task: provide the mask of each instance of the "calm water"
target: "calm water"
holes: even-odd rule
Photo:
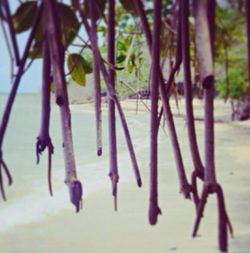
[[[68,208],[73,208],[69,202],[67,188],[64,183],[64,163],[63,154],[61,146],[61,133],[59,112],[56,106],[52,106],[51,127],[50,131],[55,150],[53,157],[53,182],[54,198],[49,197],[47,183],[47,173],[46,169],[47,159],[47,151],[42,155],[40,164],[36,165],[35,147],[36,139],[40,125],[40,98],[35,95],[19,95],[15,102],[5,138],[3,150],[4,158],[10,169],[14,180],[14,183],[12,187],[5,186],[8,202],[0,201],[0,232],[13,227],[18,224],[23,224],[34,221],[45,219],[49,216]],[[95,142],[95,119],[92,106],[86,105],[80,105],[72,107],[72,120],[74,144],[79,178],[83,183],[85,198],[89,194],[104,187],[111,187],[108,176],[108,151],[107,128],[107,116],[105,112],[103,114],[103,133],[104,153],[101,158],[96,157]],[[146,162],[145,155],[148,145],[148,130],[147,128],[148,116],[143,113],[137,116],[133,113],[128,113],[127,118],[132,136],[134,139],[135,149],[141,164]],[[118,121],[118,128],[117,132],[119,147],[120,181],[130,181],[134,179],[130,162],[126,149],[126,145],[123,139],[123,132]],[[7,95],[0,95],[0,108],[1,116],[7,97]]]

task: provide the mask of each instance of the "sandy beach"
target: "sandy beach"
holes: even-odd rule
[[[5,253],[73,253],[83,252],[92,253],[164,253],[168,252],[191,253],[217,253],[217,205],[215,196],[210,195],[199,232],[199,236],[195,239],[191,237],[192,229],[195,218],[195,211],[193,203],[189,200],[185,200],[179,191],[174,159],[167,134],[161,131],[159,138],[159,203],[162,213],[156,226],[150,226],[147,219],[148,199],[148,150],[137,151],[140,158],[139,163],[143,180],[143,188],[137,188],[133,179],[128,182],[120,181],[118,188],[118,211],[114,212],[108,176],[107,177],[107,186],[89,194],[84,198],[83,209],[79,214],[75,214],[73,207],[55,214],[51,214],[41,221],[19,225],[0,233],[0,252]],[[234,237],[229,239],[229,252],[236,253],[250,253],[250,247],[250,121],[242,122],[230,122],[230,105],[217,100],[215,104],[216,112],[215,116],[216,122],[215,128],[216,134],[216,156],[217,178],[223,187],[228,211],[234,228]],[[182,147],[184,160],[189,178],[192,168],[186,135],[185,122],[183,116],[184,101],[180,101],[180,108],[178,112],[174,101],[170,101],[172,106],[175,117],[180,142]],[[203,102],[194,100],[195,116],[200,120],[196,120],[197,133],[201,150],[203,150]],[[136,101],[130,100],[122,103],[126,113],[135,117]],[[72,105],[72,114],[82,111],[82,105]],[[138,114],[147,115],[146,110],[143,104],[139,103]],[[130,170],[130,162],[127,166],[123,160],[122,168],[126,167]],[[54,202],[58,198],[55,192]],[[65,195],[65,203],[69,196]],[[46,205],[51,205],[47,200]]]

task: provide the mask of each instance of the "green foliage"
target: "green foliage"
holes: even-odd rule
[[[84,48],[84,50],[80,50],[79,54],[81,55],[83,60],[84,60],[85,64],[84,62],[86,68],[85,69],[86,74],[89,74],[93,72],[93,59],[92,52],[90,48]]]
[[[235,1],[228,1],[226,5],[222,5],[218,3],[216,15],[216,29],[215,60],[219,70],[225,69],[225,47],[228,52],[229,72],[230,92],[229,97],[235,98],[239,98],[245,94],[246,86],[244,68],[238,66],[244,66],[246,50],[242,45],[245,41],[245,18],[243,14],[244,10],[243,0]],[[116,2],[116,23],[117,27],[116,48],[116,63],[118,84],[120,79],[128,81],[133,88],[136,88],[139,79],[142,87],[147,85],[148,74],[150,67],[150,57],[145,55],[146,47],[145,38],[140,32],[139,20],[133,0],[120,0]],[[70,45],[76,37],[80,27],[80,23],[77,18],[76,13],[70,5],[59,3],[58,13],[62,23],[61,29],[62,31],[61,40],[65,49]],[[92,54],[91,49],[85,48],[83,53],[75,54],[70,54],[67,59],[67,63],[71,77],[77,84],[85,85],[85,75],[92,72]],[[30,29],[37,9],[37,1],[25,1],[20,4],[12,17],[15,30],[18,34]],[[164,22],[171,22],[175,9],[173,0],[162,0],[162,9],[163,19],[161,33],[161,55],[162,59],[168,57],[169,53],[169,31]],[[106,17],[107,0],[95,0],[95,16],[98,21],[97,28],[99,40],[103,43],[99,48],[104,59],[107,57],[106,36],[107,32]],[[36,58],[42,58],[43,21],[43,17],[39,23],[38,27],[29,57]],[[153,15],[153,0],[144,0],[144,6],[148,19],[150,25],[152,25]],[[226,78],[222,77],[218,82],[219,83],[217,88],[221,96],[225,98],[226,94]],[[89,19],[89,11],[88,0],[83,0],[83,6],[85,14]],[[173,55],[175,54],[176,38],[176,34],[172,34],[171,41]],[[191,42],[190,54],[193,61],[195,62],[195,45]],[[118,93],[127,93],[130,89],[117,85]],[[193,22],[190,22],[190,37],[194,38],[194,27]],[[4,13],[0,7],[0,16],[4,21]]]
[[[86,84],[86,73],[91,73],[92,71],[91,65],[79,54],[73,53],[75,54],[72,54],[68,55],[67,60],[67,65],[70,72],[71,77],[75,82],[81,86],[85,86]]]
[[[234,67],[229,69],[228,77],[229,79],[229,92],[228,96],[233,99],[239,99],[243,97],[246,93],[247,89],[246,74],[245,68],[240,65]],[[224,99],[228,98],[227,97],[227,90],[226,77],[218,82],[218,84],[216,88],[219,92],[221,97]]]
[[[75,38],[77,34],[80,27],[80,23],[78,20],[74,11],[69,5],[63,4],[59,4],[59,13],[61,21],[62,39],[63,44],[66,49],[72,42]]]
[[[120,55],[116,57],[116,62],[117,64],[121,64],[125,61],[126,57],[126,55],[124,54],[120,54]]]
[[[103,36],[101,37],[105,37],[107,33],[107,27],[104,25],[98,25],[97,28],[97,32]]]
[[[125,41],[120,38],[119,39],[117,43],[117,51],[116,64],[120,66],[123,66],[126,59],[126,55],[128,50],[126,43],[126,41]]]
[[[224,7],[218,6],[216,14],[216,33],[215,56],[215,60],[217,64],[217,69],[221,69],[225,72],[225,77],[219,79],[217,89],[221,97],[225,99],[229,98],[236,99],[240,99],[246,94],[247,88],[246,76],[247,71],[246,67],[246,61],[245,57],[246,53],[246,46],[242,46],[245,44],[245,18],[240,11],[240,10],[233,5],[228,2],[228,6]],[[226,77],[226,74],[228,68],[228,77]],[[217,76],[221,78],[221,74]],[[229,84],[228,86],[227,79]]]
[[[223,8],[219,6],[217,9],[216,14],[216,59],[217,61],[221,61],[222,58],[223,60],[224,49],[226,48],[230,48],[236,45],[240,44],[244,42],[245,35],[244,22],[244,16],[241,15],[237,9],[235,9]]]

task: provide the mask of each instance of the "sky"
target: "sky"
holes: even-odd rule
[[[11,64],[10,59],[7,48],[5,44],[5,41],[3,37],[2,29],[0,26],[0,92],[3,93],[8,93],[10,89],[12,84],[11,80],[10,71]],[[29,92],[27,93],[39,92],[41,85],[41,60],[36,60],[31,67],[24,75],[22,78],[21,83],[20,83],[18,92],[25,93]],[[20,45],[20,55],[22,56],[23,49],[25,45],[27,39],[28,33],[24,33],[17,36],[19,47]],[[12,14],[14,12],[18,4],[18,1],[9,1],[11,5],[12,6],[10,6]]]
[[[18,92],[24,92],[22,93],[31,92],[38,92],[40,88],[41,84],[41,60],[36,60],[30,68],[24,75],[22,78],[19,88]],[[4,41],[1,33],[0,42],[0,91],[1,93],[5,93],[9,92],[10,89],[12,84],[11,80],[10,71],[11,62],[10,61],[8,52]],[[19,40],[20,48],[23,48],[24,45],[26,40],[26,36],[20,36]]]
[[[41,87],[42,75],[42,59],[36,59],[32,64],[28,71],[24,74],[21,80],[18,91],[20,93],[35,93],[40,92]],[[3,35],[2,29],[0,24],[0,93],[8,93],[10,89],[12,84],[11,77],[11,65],[10,58],[8,52]],[[20,57],[22,57],[23,50],[24,48],[30,31],[28,31],[17,35],[18,44],[20,48]],[[10,3],[11,13],[15,12],[19,4],[19,0],[12,0],[8,2]],[[86,39],[86,34],[84,30],[80,30],[80,34],[82,38]],[[79,51],[79,48],[73,48],[69,47],[71,53]],[[71,2],[68,0],[63,1],[63,3],[68,4]],[[80,40],[76,39],[75,42],[79,44]]]

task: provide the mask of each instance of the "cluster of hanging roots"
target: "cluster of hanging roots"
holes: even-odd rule
[[[153,13],[153,27],[150,27],[142,0],[131,0],[136,9],[151,57],[150,90],[151,99],[150,138],[150,190],[148,215],[150,224],[157,224],[158,215],[162,213],[158,201],[158,179],[157,138],[160,122],[162,117],[166,122],[174,154],[179,181],[180,191],[186,198],[193,200],[196,212],[196,218],[192,235],[196,236],[208,197],[212,194],[217,195],[218,209],[219,250],[226,252],[228,247],[228,231],[233,232],[232,228],[225,206],[222,188],[216,178],[214,140],[214,115],[213,111],[214,85],[214,41],[216,0],[192,0],[192,10],[195,20],[195,42],[199,76],[204,92],[204,101],[205,105],[204,114],[204,135],[205,151],[203,164],[197,142],[192,102],[192,83],[190,61],[189,11],[190,3],[186,0],[176,0],[174,4],[175,14],[172,21],[174,25],[172,29],[176,35],[175,58],[168,75],[164,76],[160,63],[161,33],[163,16],[161,11],[162,5],[162,0],[154,0]],[[57,0],[45,0],[37,1],[37,11],[24,49],[21,56],[14,29],[8,0],[1,0],[1,11],[7,24],[9,35],[6,39],[11,56],[17,70],[13,77],[13,81],[0,126],[0,189],[3,199],[6,199],[3,180],[5,174],[10,186],[13,179],[3,158],[2,147],[4,137],[14,100],[23,74],[27,65],[28,57],[40,19],[43,23],[42,56],[43,60],[41,106],[41,125],[36,144],[37,163],[41,155],[46,148],[48,152],[48,179],[49,191],[52,196],[51,174],[53,147],[52,140],[49,133],[50,119],[50,85],[53,80],[56,101],[61,115],[62,135],[65,163],[65,182],[69,189],[70,199],[78,212],[82,206],[82,198],[83,192],[82,185],[77,176],[73,147],[70,111],[65,78],[64,65],[65,49],[61,41],[61,26]],[[142,182],[131,138],[124,114],[115,90],[116,76],[115,29],[116,25],[115,14],[115,0],[108,0],[107,43],[107,60],[103,59],[98,48],[97,25],[97,2],[88,0],[89,16],[86,16],[79,0],[71,0],[72,7],[77,13],[89,39],[93,57],[94,94],[95,102],[97,156],[102,155],[102,128],[100,80],[102,76],[105,82],[108,95],[108,117],[110,166],[109,173],[111,181],[115,209],[117,209],[117,188],[119,177],[117,158],[116,113],[118,113],[124,133],[134,172],[137,185],[141,186]],[[169,102],[170,95],[175,75],[183,67],[186,119],[190,153],[193,163],[193,172],[189,183],[185,170],[178,138]],[[249,0],[247,2],[248,45],[249,49],[249,29],[250,25]],[[197,179],[203,181],[203,187],[200,193],[197,187]]]

